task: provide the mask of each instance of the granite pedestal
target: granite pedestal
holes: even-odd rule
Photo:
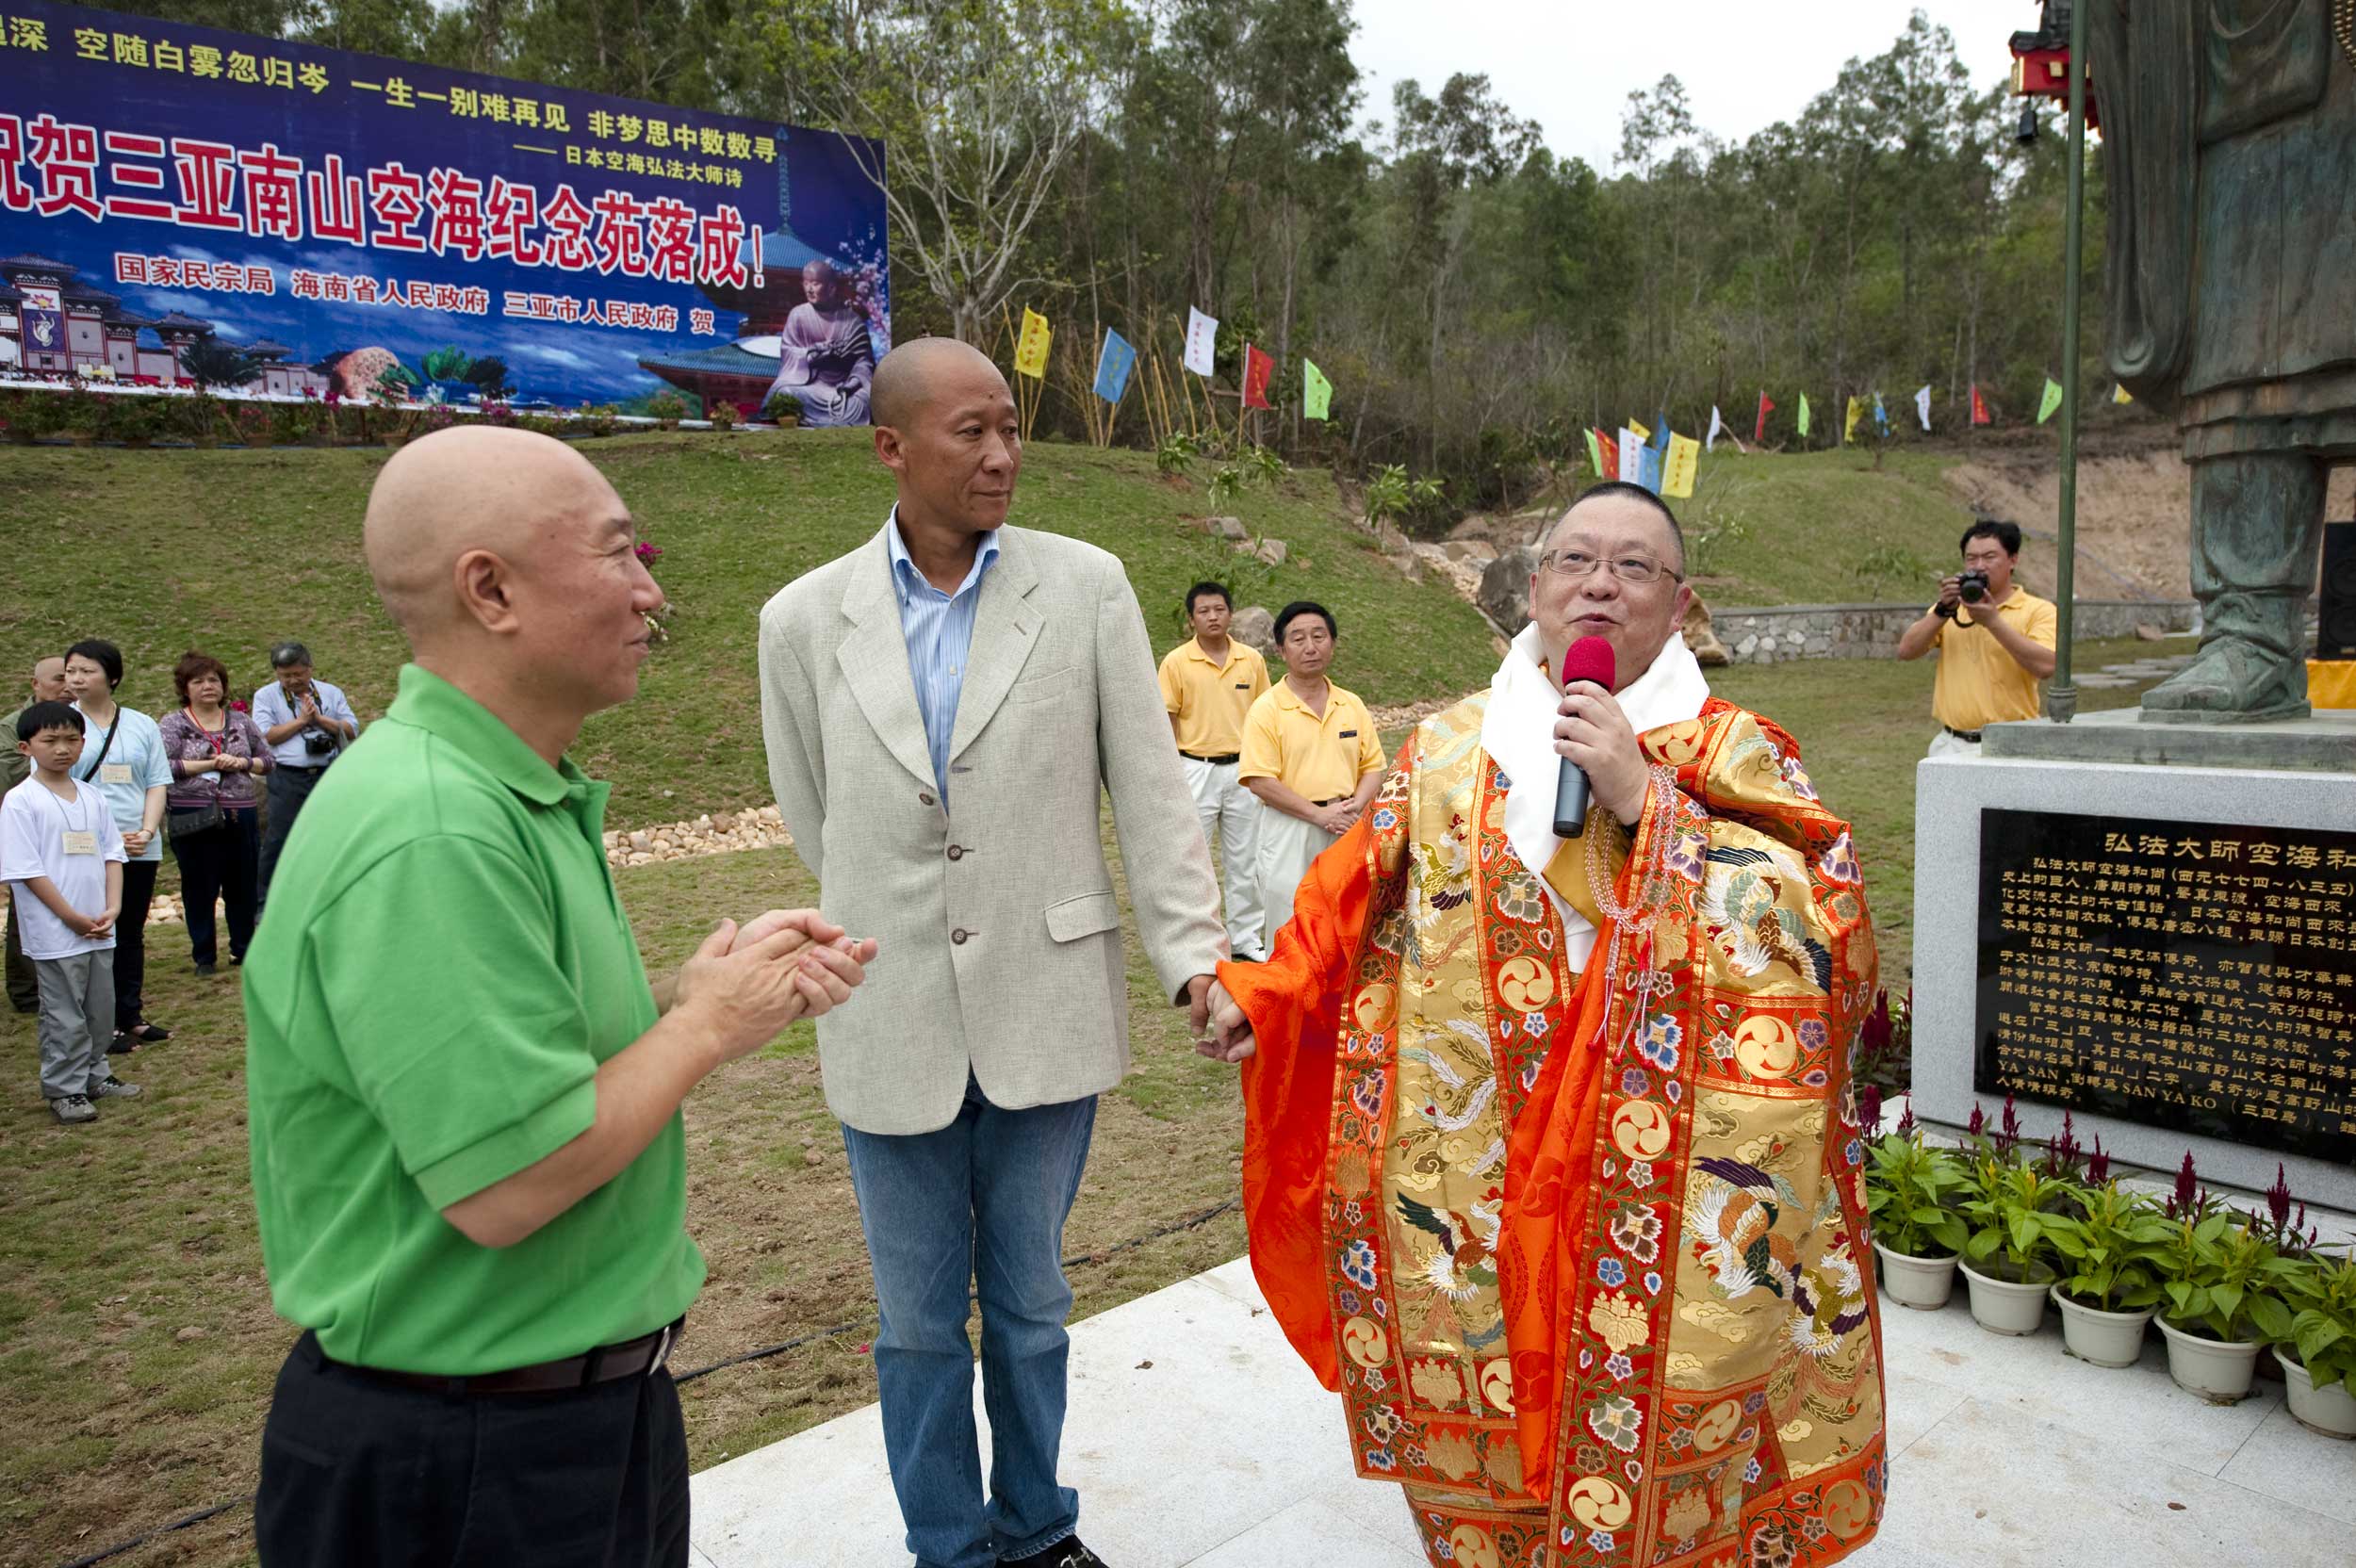
[[[1998,1037],[2043,1037],[2063,1053],[2092,1052],[2084,1031],[2155,1027],[2141,999],[2158,995],[2172,1028],[2194,1030],[2231,1065],[2250,1071],[2256,1048],[2234,1044],[2230,1022],[2252,1022],[2311,1058],[2324,1109],[2303,1112],[2306,1142],[2320,1126],[2342,1152],[2356,1132],[2355,1052],[2337,1036],[2348,1028],[2345,972],[2356,966],[2345,921],[2348,846],[2356,843],[2356,713],[2333,713],[2288,726],[2136,727],[2131,716],[2090,715],[2103,724],[1995,726],[1979,756],[1930,758],[1918,765],[1913,1067],[1917,1116],[1948,1128],[1966,1124],[1976,1101],[1993,1121],[2005,1093],[1975,1086],[1975,1066]],[[2356,1160],[2307,1156],[2267,1144],[2293,1135],[2245,1122],[2231,1139],[2071,1106],[2078,1136],[2135,1164],[2172,1170],[2189,1147],[2203,1178],[2254,1190],[2272,1183],[2279,1162],[2300,1198],[2356,1210]],[[1991,890],[1983,859],[2020,860],[2022,838],[2048,833],[2081,843],[2146,848],[2146,866],[2127,874],[2161,877],[2162,898],[2139,899],[2153,884],[2112,881],[2113,867],[2056,856],[2045,861],[2056,885],[2073,877],[2084,885],[2054,896],[2076,903],[2059,910],[2039,904],[2040,889]],[[2233,976],[2243,934],[2301,915],[2325,928],[2305,927],[2296,957],[2312,981],[2278,994],[2262,963],[2254,980]],[[1994,1030],[1982,1002],[2002,954],[2059,972],[2059,989]],[[2173,848],[2190,838],[2214,850],[2217,840],[2240,840],[2240,859],[2218,858],[2202,887],[2240,884],[2254,907],[2185,907],[2174,874],[2201,851]],[[2197,978],[2171,977],[2166,966],[2118,964],[2113,920],[2155,923],[2132,938],[2146,948],[2183,949]],[[2251,874],[2251,859],[2274,866],[2331,844],[2295,891],[2322,892],[2320,918],[2304,899],[2282,896],[2280,876]],[[2024,1134],[2039,1141],[2056,1130],[2070,1092],[2016,1101]],[[2201,988],[2220,970],[2245,991],[2230,1020],[2213,1011]],[[2207,754],[2239,766],[2165,765],[2129,758]],[[2251,758],[2304,756],[2313,765],[2296,769],[2249,765]],[[2134,1115],[2201,1117],[2201,1113],[2144,1101]],[[2169,1069],[2130,1062],[2146,1087]],[[2150,843],[2165,837],[2172,849],[2150,856]],[[2004,841],[1983,841],[1991,822]]]

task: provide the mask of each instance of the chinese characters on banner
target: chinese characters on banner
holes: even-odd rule
[[[2356,831],[2222,825],[1994,809],[1983,813],[1982,924],[1998,932],[1981,947],[1974,1086],[1984,1095],[2017,1094],[2088,1112],[2346,1164],[2356,1155]]]
[[[1683,498],[1693,496],[1702,445],[1693,438],[1672,433],[1669,437],[1659,493],[1667,498]]]
[[[1053,333],[1047,319],[1026,305],[1023,314],[1021,334],[1013,363],[1017,373],[1038,380],[1045,376]]]
[[[2048,375],[2045,383],[2037,421],[2040,425],[2048,421],[2061,406],[2065,396],[2063,386]]]
[[[1302,363],[1303,380],[1303,401],[1302,414],[1305,418],[1323,421],[1329,419],[1332,390],[1331,383],[1314,363],[1304,359]]]
[[[1979,387],[1975,382],[1971,387],[1972,423],[1975,426],[1988,426],[1991,422],[1989,411]]]
[[[1107,327],[1097,368],[1093,390],[1099,399],[1110,404],[1118,404],[1122,397],[1136,359],[1136,350],[1117,332]]]
[[[1248,342],[1245,347],[1245,363],[1241,400],[1244,408],[1266,409],[1270,407],[1267,395],[1273,369],[1273,358]]]
[[[1206,378],[1215,375],[1217,319],[1190,307],[1185,348],[1184,363],[1186,369]]]
[[[368,345],[414,395],[434,395],[427,354],[441,368],[477,355],[501,361],[518,391],[553,400],[632,397],[671,385],[752,403],[779,372],[779,336],[836,340],[861,327],[877,356],[890,345],[883,203],[859,163],[880,152],[827,134],[38,0],[10,0],[0,13],[0,255],[11,258],[3,284],[59,300],[55,312],[21,317],[10,344],[25,369],[57,376],[176,381],[176,345],[209,337],[294,367]]]

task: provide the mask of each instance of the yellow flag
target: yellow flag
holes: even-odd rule
[[[1671,433],[1669,439],[1661,495],[1667,498],[1690,498],[1693,492],[1701,444],[1696,439]]]
[[[2115,384],[2114,398],[2113,401],[2117,404],[2130,404],[2135,400],[2122,384]]]
[[[1624,428],[1634,433],[1641,442],[1649,442],[1651,431],[1631,419]]]
[[[1014,360],[1014,368],[1018,373],[1043,380],[1048,359],[1052,334],[1047,318],[1026,306],[1020,338]]]
[[[1853,439],[1855,430],[1864,412],[1862,403],[1858,398],[1852,396],[1847,400],[1846,414],[1842,439],[1845,444]]]

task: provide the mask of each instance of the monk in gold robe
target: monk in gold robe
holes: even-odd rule
[[[1851,832],[1817,799],[1793,740],[1768,720],[1713,697],[1677,631],[1690,597],[1675,516],[1641,487],[1608,483],[1587,491],[1552,530],[1530,585],[1531,616],[1487,691],[1418,725],[1365,816],[1314,864],[1266,964],[1221,964],[1210,1053],[1244,1062],[1246,1206],[1254,1272],[1290,1341],[1342,1402],[1358,1473],[1403,1484],[1422,1546],[1436,1568],[1811,1568],[1850,1555],[1874,1535],[1887,1491],[1881,1361],[1850,1055],[1875,990],[1875,957]],[[1602,635],[1617,655],[1614,687],[1555,684],[1566,645]],[[1579,838],[1551,831],[1559,756],[1591,777],[1594,805]]]

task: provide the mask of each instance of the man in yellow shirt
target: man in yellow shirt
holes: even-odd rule
[[[1940,652],[1934,685],[1934,715],[1942,727],[1927,755],[1975,754],[1988,724],[2037,717],[2040,710],[2038,682],[2051,676],[2056,665],[2057,612],[2054,603],[2033,595],[2014,580],[2021,537],[2018,525],[1984,517],[1975,521],[1961,539],[1963,572],[1944,579],[1937,603],[1901,635],[1898,658],[1911,662],[1935,648]],[[1962,593],[1964,576],[1977,573],[1985,580],[1984,595],[1975,602],[1966,602]]]
[[[1224,911],[1232,952],[1246,961],[1258,961],[1265,953],[1263,914],[1257,895],[1256,829],[1261,808],[1237,778],[1243,723],[1253,702],[1269,687],[1265,663],[1257,650],[1229,638],[1232,600],[1224,585],[1208,580],[1196,583],[1187,594],[1187,618],[1194,636],[1167,654],[1159,666],[1159,684],[1206,843],[1216,835],[1224,870]]]
[[[1264,952],[1292,917],[1295,890],[1316,857],[1350,828],[1381,786],[1385,758],[1369,713],[1360,697],[1327,679],[1338,631],[1331,612],[1311,600],[1285,605],[1274,624],[1287,676],[1253,703],[1245,722],[1238,776],[1263,805],[1258,829],[1258,893],[1266,917]]]

